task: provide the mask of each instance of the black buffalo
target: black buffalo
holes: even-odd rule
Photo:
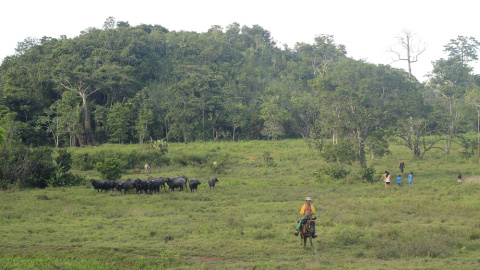
[[[151,194],[156,192],[159,193],[159,192],[162,187],[165,189],[165,184],[167,180],[166,178],[160,177],[154,178],[156,177],[149,177],[148,181],[147,179],[148,188]]]
[[[99,180],[91,179],[90,181],[94,189],[98,191],[98,192],[102,189],[103,189],[104,182],[103,180]]]
[[[106,192],[110,190],[113,190],[116,186],[116,182],[114,181],[103,180],[99,180],[91,179],[90,181],[95,190],[96,190],[99,192],[101,190]]]
[[[126,192],[128,191],[135,188],[135,184],[133,180],[129,178],[130,179],[128,179],[124,181],[117,182],[116,187],[117,191],[122,192],[122,190],[124,190],[124,194],[128,193]]]
[[[190,191],[193,193],[197,190],[197,186],[201,184],[199,180],[195,178],[193,178],[189,181],[188,185],[189,184]]]
[[[136,193],[141,193],[143,190],[146,194],[148,191],[148,184],[146,180],[142,180],[137,178],[137,179],[134,180],[134,184],[136,189]]]
[[[176,176],[171,179],[168,179],[167,182],[166,182],[172,192],[176,188],[180,188],[180,191],[184,191],[183,190],[185,186],[185,189],[188,181],[188,178],[184,176]]]
[[[210,178],[208,181],[209,187],[211,188],[215,188],[215,186],[216,182],[220,182],[219,181],[215,176],[214,178]]]

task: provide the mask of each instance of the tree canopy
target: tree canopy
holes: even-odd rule
[[[462,102],[477,92],[480,81],[468,64],[477,59],[478,42],[474,38],[459,36],[444,47],[448,57],[434,62],[430,82],[421,84],[407,72],[384,65],[376,65],[347,57],[347,47],[336,43],[332,35],[318,35],[311,44],[298,43],[292,48],[279,48],[268,30],[258,25],[244,26],[234,23],[225,28],[213,26],[206,32],[171,31],[159,25],[144,25],[132,26],[127,22],[116,22],[113,17],[108,17],[102,29],[88,28],[75,38],[28,38],[18,44],[16,54],[5,58],[0,67],[0,124],[5,130],[0,137],[4,141],[11,137],[31,145],[76,146],[101,144],[106,142],[123,143],[154,141],[162,139],[187,143],[196,140],[216,140],[304,138],[311,142],[320,140],[322,146],[326,139],[354,141],[356,157],[362,167],[366,168],[366,152],[370,151],[374,157],[386,153],[389,136],[393,134],[402,137],[414,156],[420,157],[419,138],[430,135],[446,136],[448,142],[459,133],[479,131],[475,118],[467,112],[476,111],[477,102]],[[426,144],[423,151],[430,149]]]

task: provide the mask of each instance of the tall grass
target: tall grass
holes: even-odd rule
[[[198,156],[199,162],[185,164],[173,162],[168,166],[152,166],[152,176],[186,175],[190,178],[196,177],[202,182],[197,193],[163,191],[158,195],[140,194],[98,193],[88,185],[71,188],[49,188],[44,190],[0,191],[0,269],[259,269],[440,269],[444,268],[476,269],[480,263],[478,256],[480,249],[480,223],[479,184],[457,185],[455,177],[459,170],[466,176],[475,174],[477,163],[471,161],[460,162],[433,151],[425,160],[415,160],[400,146],[391,146],[392,155],[369,162],[377,171],[378,179],[370,185],[357,180],[323,183],[313,178],[313,172],[325,165],[318,157],[318,153],[310,149],[300,140],[287,140],[278,142],[263,141],[247,142],[171,144],[168,159],[175,160],[184,156]],[[305,196],[311,196],[317,212],[317,230],[319,237],[314,240],[315,256],[301,247],[299,238],[293,235],[297,216]],[[406,171],[415,171],[414,186],[391,187],[387,190],[379,181],[382,170],[397,171],[398,162],[403,159],[406,164]],[[220,181],[214,190],[209,188],[205,180],[215,175]],[[262,157],[267,150],[273,158],[273,162],[265,162]],[[220,172],[210,165],[214,161],[223,166]],[[88,176],[95,177],[95,171],[84,171]],[[355,163],[347,168],[353,172],[356,168]],[[132,177],[127,172],[122,178]],[[138,146],[129,146],[133,152]],[[90,149],[77,149],[85,153]],[[148,177],[142,172],[140,178]]]

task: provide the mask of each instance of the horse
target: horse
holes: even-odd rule
[[[307,218],[303,220],[301,227],[300,226],[299,232],[301,236],[301,246],[302,244],[302,239],[303,241],[303,245],[305,249],[307,249],[306,242],[309,237],[312,254],[314,254],[314,250],[312,240],[314,232],[315,221],[316,217],[315,218],[307,217]]]
[[[151,173],[151,168],[149,164],[145,164],[144,167],[145,173]]]

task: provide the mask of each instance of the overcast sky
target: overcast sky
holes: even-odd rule
[[[305,0],[289,1],[243,0],[239,1],[217,0],[138,0],[132,1],[90,0],[76,1],[54,0],[24,0],[22,1],[7,1],[1,5],[0,18],[0,62],[5,56],[14,54],[17,43],[28,37],[40,38],[45,36],[57,38],[63,35],[72,38],[79,35],[81,31],[91,27],[102,28],[105,19],[112,15],[118,21],[127,21],[133,26],[141,24],[158,24],[170,30],[204,32],[214,25],[219,25],[225,28],[234,22],[251,27],[256,24],[269,31],[278,45],[286,44],[292,49],[296,42],[313,43],[316,35],[323,34],[333,35],[336,42],[345,45],[349,56],[355,59],[362,59],[375,64],[390,64],[395,67],[407,69],[405,61],[393,63],[394,55],[387,50],[397,42],[396,38],[405,30],[416,33],[416,38],[426,44],[427,49],[412,66],[413,74],[420,80],[425,80],[424,76],[432,70],[431,62],[446,57],[442,47],[458,36],[472,36],[480,40],[478,5],[476,1],[464,0],[449,1],[441,0],[432,1],[428,0]]]

